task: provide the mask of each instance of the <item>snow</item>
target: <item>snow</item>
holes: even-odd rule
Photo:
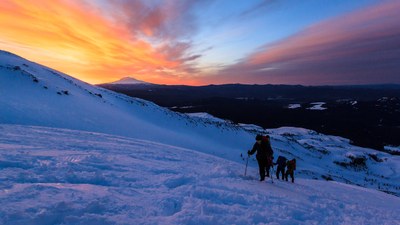
[[[384,102],[389,101],[390,98],[388,97],[383,97],[377,100],[379,102]]]
[[[288,107],[290,109],[292,109],[301,108],[301,104],[289,104]]]
[[[296,184],[279,180],[259,182],[256,167],[249,167],[247,178],[243,176],[244,164],[235,162],[192,150],[132,138],[89,132],[52,128],[12,125],[0,125],[0,144],[0,224],[208,224],[399,224],[400,198],[381,192],[341,183],[296,178]]]
[[[374,150],[351,145],[349,140],[341,137],[325,135],[320,134],[314,131],[301,128],[285,127],[275,129],[268,129],[267,132],[272,138],[272,145],[275,152],[275,159],[278,155],[282,155],[289,159],[296,158],[298,166],[297,174],[301,177],[315,179],[327,178],[328,177],[336,181],[380,190],[395,194],[400,197],[400,157],[395,156]]]
[[[109,83],[110,84],[130,84],[128,85],[137,84],[150,84],[150,83],[135,79],[136,78],[128,77],[124,77],[117,81]]]
[[[201,118],[216,122],[220,122],[224,123],[228,122],[226,120],[215,117],[212,115],[208,113],[203,112],[200,112],[196,113],[187,113],[185,114],[191,117],[194,117]]]
[[[32,125],[90,131],[137,138],[187,148],[194,148],[200,151],[222,156],[230,152],[246,148],[249,141],[254,139],[253,135],[231,124],[217,124],[198,118],[191,117],[171,111],[144,100],[130,97],[87,84],[54,70],[42,66],[11,54],[0,52],[0,96],[7,96],[0,98],[0,124],[15,124]],[[236,135],[242,136],[237,140]],[[238,156],[231,156],[232,160]],[[65,90],[69,94],[64,94]]]
[[[310,104],[314,106],[308,108],[306,109],[313,110],[326,110],[327,108],[322,106],[327,103],[323,102],[315,102]]]
[[[250,132],[255,133],[262,133],[264,129],[261,127],[257,125],[251,124],[247,124],[239,123],[238,125],[242,128]]]
[[[399,209],[400,184],[400,158],[386,153],[351,145],[348,139],[320,134],[303,128],[286,127],[265,130],[255,125],[240,124],[236,125],[208,115],[196,116],[176,113],[147,101],[119,94],[87,84],[59,72],[28,61],[12,54],[0,50],[0,224],[238,224],[256,224],[260,223],[283,224],[353,223],[358,224],[396,224],[400,217],[393,212]],[[296,183],[274,182],[258,183],[257,161],[252,156],[249,161],[248,177],[244,177],[244,155],[254,142],[254,136],[259,133],[270,135],[275,158],[282,155],[289,159],[297,158]],[[327,182],[328,178],[336,182]]]
[[[395,147],[397,146],[385,146],[384,149],[391,152],[400,153],[400,146]]]

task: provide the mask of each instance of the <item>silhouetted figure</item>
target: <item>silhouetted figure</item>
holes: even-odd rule
[[[270,144],[269,136],[256,135],[256,142],[253,146],[252,150],[249,150],[247,154],[252,155],[256,152],[257,152],[256,157],[259,167],[260,181],[266,180],[265,179],[265,172],[267,172],[267,176],[269,176],[269,169],[272,164],[272,161],[273,151]]]
[[[279,174],[283,175],[282,176],[282,180],[286,179],[285,178],[285,171],[286,163],[287,159],[285,157],[281,156],[279,156],[275,164],[275,165],[279,165],[277,166],[276,175],[277,179],[279,179]]]
[[[288,175],[292,176],[291,177],[292,184],[294,181],[294,170],[296,170],[296,159],[293,159],[289,161],[288,160],[287,165],[286,177],[286,181],[288,181]]]

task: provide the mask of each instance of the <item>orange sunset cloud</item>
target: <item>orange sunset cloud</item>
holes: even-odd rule
[[[165,52],[160,51],[149,42],[142,38],[137,34],[128,29],[127,24],[117,22],[105,17],[100,11],[86,4],[62,0],[40,0],[34,1],[12,0],[0,1],[0,25],[2,29],[0,37],[0,49],[10,51],[26,58],[53,68],[90,83],[100,83],[113,81],[123,76],[132,76],[145,81],[157,83],[173,83],[178,81],[186,71],[180,58],[170,58]],[[151,28],[146,28],[146,32],[151,35]]]

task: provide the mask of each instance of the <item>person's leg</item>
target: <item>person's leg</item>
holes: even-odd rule
[[[288,177],[289,171],[286,171],[285,178],[286,181],[288,181]]]
[[[276,173],[276,177],[279,181],[279,176],[280,168],[278,165]]]
[[[263,181],[265,178],[265,162],[264,164],[263,160],[258,160],[259,170],[260,177],[260,181]]]
[[[291,171],[290,175],[291,177],[292,183],[294,183],[294,171]]]

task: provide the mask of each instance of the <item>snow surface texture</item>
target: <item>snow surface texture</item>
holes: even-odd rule
[[[297,179],[295,184],[278,180],[259,183],[256,168],[251,166],[248,171],[249,177],[243,177],[244,165],[195,151],[131,138],[88,132],[51,128],[10,125],[0,125],[0,224],[41,224],[213,224],[400,224],[400,198],[374,190],[333,182],[304,179]]]

